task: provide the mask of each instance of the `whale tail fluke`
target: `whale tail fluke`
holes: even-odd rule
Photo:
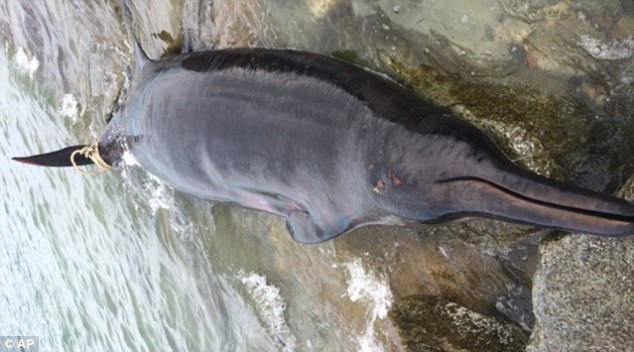
[[[439,181],[439,183],[448,186],[456,196],[453,200],[457,203],[456,214],[467,214],[501,219],[508,221],[532,224],[546,227],[610,237],[634,235],[634,204],[621,199],[563,184],[538,175],[529,173],[518,168],[514,172],[506,173],[491,179],[476,177],[458,177]]]
[[[73,166],[73,161],[77,166],[93,164],[92,160],[81,153],[74,153],[84,149],[87,145],[76,145],[74,146],[67,147],[57,151],[41,154],[24,157],[13,157],[12,160],[28,164],[51,167],[66,167]]]

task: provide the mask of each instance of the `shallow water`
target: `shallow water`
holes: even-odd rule
[[[400,349],[400,340],[386,313],[396,299],[413,295],[442,295],[477,312],[503,316],[527,331],[531,328],[530,287],[539,230],[487,221],[430,228],[398,229],[379,227],[358,231],[322,245],[304,246],[291,242],[280,218],[210,203],[177,194],[130,161],[125,168],[97,177],[85,177],[71,170],[39,169],[13,163],[8,158],[0,158],[3,215],[0,219],[0,273],[6,284],[0,299],[1,335],[39,335],[43,351],[105,351],[352,350],[376,351]],[[625,35],[621,41],[572,35],[569,27],[558,28],[563,38],[558,44],[572,59],[584,53],[571,69],[545,52],[554,44],[545,42],[553,13],[493,0],[472,8],[464,0],[441,6],[432,1],[192,1],[134,2],[135,34],[125,26],[119,5],[67,0],[44,5],[23,1],[0,4],[0,32],[3,48],[0,58],[0,154],[10,156],[39,152],[97,139],[130,79],[134,60],[130,44],[133,34],[152,58],[171,52],[233,46],[289,47],[339,55],[389,74],[429,93],[434,100],[476,115],[487,114],[481,125],[502,141],[507,151],[519,153],[525,166],[596,189],[613,189],[630,170],[631,144],[626,137],[633,69],[623,65],[634,49]],[[527,99],[508,102],[508,109],[485,110],[504,85]],[[583,11],[589,29],[600,16],[587,9],[566,9],[577,18]],[[540,117],[529,121],[527,110],[535,115],[562,116],[559,120]],[[586,70],[608,82],[584,80]],[[535,94],[531,87],[552,85],[556,87]],[[441,79],[429,82],[430,72],[440,72]],[[609,144],[601,140],[605,134],[612,136]]]

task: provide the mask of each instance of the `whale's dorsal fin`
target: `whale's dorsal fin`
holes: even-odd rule
[[[139,69],[142,69],[147,63],[151,61],[143,49],[138,40],[135,34],[136,30],[136,25],[133,18],[132,14],[132,10],[131,6],[134,6],[127,0],[123,1],[123,16],[132,40],[134,48],[134,53],[137,63]]]
[[[142,69],[147,63],[151,61],[144,50],[143,49],[139,42],[137,38],[135,36],[134,41],[134,48],[135,46],[134,52],[137,63],[139,69]]]

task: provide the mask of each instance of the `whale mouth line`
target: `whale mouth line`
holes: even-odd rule
[[[518,199],[524,201],[549,208],[566,211],[593,217],[598,217],[614,221],[629,223],[634,222],[634,216],[598,210],[571,206],[529,196],[509,188],[503,186],[489,180],[473,176],[465,176],[443,179],[436,182],[438,184],[442,184],[460,182],[473,182],[483,184],[502,192],[507,195]]]

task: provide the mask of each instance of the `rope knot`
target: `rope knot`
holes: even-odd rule
[[[91,145],[86,146],[81,149],[73,151],[70,157],[74,169],[81,173],[85,175],[94,176],[99,175],[109,170],[112,167],[102,159],[99,153],[98,142],[96,142]],[[77,154],[79,154],[91,160],[94,164],[98,166],[99,170],[95,172],[91,172],[83,170],[77,166],[75,159]]]

